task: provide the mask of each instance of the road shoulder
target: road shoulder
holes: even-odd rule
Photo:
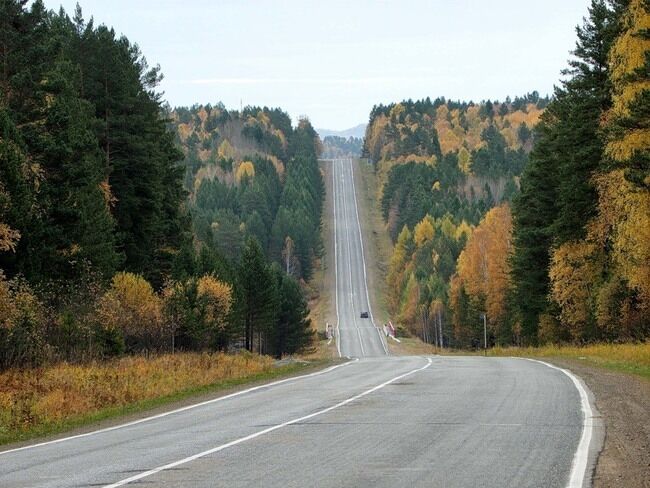
[[[596,406],[605,423],[605,441],[597,462],[593,479],[593,488],[619,487],[634,488],[650,488],[650,381],[629,374],[621,373],[585,364],[579,360],[552,358],[543,358],[544,361],[569,370],[581,378],[595,396]]]

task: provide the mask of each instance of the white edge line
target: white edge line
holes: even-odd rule
[[[431,358],[426,358],[428,363],[421,367],[395,377],[387,381],[346,399],[336,404],[309,414],[262,430],[249,435],[179,460],[138,474],[111,484],[103,486],[103,488],[117,488],[142,479],[158,473],[190,462],[258,437],[290,425],[296,424],[326,413],[341,407],[372,393],[396,381],[428,368],[432,363]]]
[[[202,402],[190,405],[148,417],[106,428],[84,433],[20,447],[3,451],[0,451],[0,456],[11,453],[35,448],[59,443],[67,441],[91,436],[124,428],[129,427],[168,416],[211,404],[219,402],[259,390],[268,388],[289,382],[316,376],[328,373],[334,370],[348,365],[359,360],[355,357],[351,362],[335,365],[320,371],[303,375],[288,378],[260,385]]]
[[[332,161],[332,181],[333,191],[334,213],[333,217],[334,235],[334,250],[335,272],[335,296],[336,316],[337,320],[336,325],[336,334],[337,338],[336,343],[338,355],[341,357],[340,339],[339,320],[338,288],[338,271],[337,248],[337,231],[336,212],[337,208],[336,199],[336,187],[334,161]]]
[[[381,343],[386,355],[390,355],[385,341],[380,331],[375,322],[369,297],[366,268],[363,239],[358,212],[356,189],[354,179],[354,170],[352,164],[352,160],[350,159],[351,176],[354,196],[354,202],[357,224],[361,246],[361,250],[363,265],[363,269],[365,289],[371,321],[377,332],[380,338]]]
[[[587,392],[579,379],[570,371],[539,360],[528,358],[517,358],[539,363],[556,370],[560,371],[569,377],[578,391],[581,402],[581,411],[583,418],[581,437],[573,458],[570,476],[567,488],[583,488],[587,473],[591,440],[593,436],[594,420],[593,412]]]

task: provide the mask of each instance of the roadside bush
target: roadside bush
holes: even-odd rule
[[[220,349],[226,349],[230,338],[228,323],[228,316],[231,310],[233,299],[231,285],[220,281],[210,275],[206,275],[197,280],[197,295],[203,327],[211,338],[214,345]]]
[[[44,307],[25,280],[20,277],[7,281],[4,275],[0,270],[0,363],[2,367],[15,366],[37,366],[44,362],[48,355],[49,349],[46,345],[45,336],[46,331]]]
[[[183,282],[177,282],[169,283],[163,291],[163,314],[165,327],[168,337],[171,337],[172,350],[176,348],[209,349],[218,349],[225,350],[236,332],[235,321],[231,319],[234,299],[232,286],[210,275],[205,275],[199,279],[192,278]]]
[[[110,331],[119,331],[123,336],[127,351],[137,351],[143,349],[154,349],[162,347],[163,339],[162,307],[161,299],[157,296],[152,287],[142,276],[125,272],[115,274],[110,287],[99,301],[97,308],[97,318],[101,326]]]

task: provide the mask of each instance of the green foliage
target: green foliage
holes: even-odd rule
[[[550,282],[549,277],[550,256],[554,248],[564,243],[585,237],[587,223],[596,214],[597,196],[593,178],[603,165],[604,142],[600,126],[602,114],[611,106],[611,87],[609,82],[607,61],[610,48],[619,31],[618,22],[622,7],[616,2],[593,0],[588,19],[578,30],[578,41],[574,53],[576,57],[565,72],[570,77],[558,88],[537,129],[536,142],[529,164],[521,179],[521,193],[514,201],[514,255],[512,259],[513,306],[525,344],[537,343],[539,321],[543,314],[552,314],[554,305],[549,301]]]
[[[363,145],[363,139],[351,136],[347,138],[339,136],[326,136],[323,140],[323,158],[329,159],[346,158],[357,158],[361,156]]]
[[[290,276],[285,273],[277,265],[272,269],[276,281],[279,301],[278,305],[277,324],[273,330],[272,339],[272,352],[277,357],[294,354],[303,351],[311,345],[314,333],[311,327],[311,323],[308,318],[309,310],[305,297],[298,283]]]
[[[307,119],[293,129],[289,116],[280,109],[248,107],[241,113],[226,111],[223,105],[168,109],[156,89],[162,75],[158,67],[151,68],[137,46],[108,27],[85,21],[78,7],[72,19],[61,9],[58,13],[46,11],[42,1],[9,0],[0,3],[0,41],[3,53],[0,74],[0,367],[37,365],[46,360],[82,360],[144,350],[191,349],[228,349],[248,330],[251,350],[255,333],[260,351],[278,354],[295,352],[307,346],[309,339],[305,302],[300,289],[270,272],[270,258],[280,260],[286,239],[295,241],[295,278],[309,278],[314,257],[320,253],[320,224],[324,187],[317,164],[321,143]],[[245,151],[255,155],[238,176],[232,175]],[[287,226],[276,225],[277,215],[291,215]]]
[[[245,344],[247,349],[251,351],[257,348],[260,353],[269,350],[268,338],[272,332],[272,326],[277,319],[278,307],[278,301],[277,288],[269,265],[267,264],[261,248],[258,242],[251,238],[247,243],[241,258],[239,280],[242,291],[242,310],[245,326]]]

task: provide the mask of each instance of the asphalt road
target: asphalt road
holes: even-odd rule
[[[376,326],[369,302],[369,295],[366,276],[366,267],[353,174],[352,160],[346,159],[332,161],[334,225],[336,284],[337,332],[337,347],[340,355],[346,357],[361,357],[384,356],[388,354],[388,349],[383,335]],[[361,318],[362,312],[368,312],[368,318]]]
[[[340,347],[343,356],[361,357],[321,372],[277,382],[131,424],[0,453],[0,487],[115,487],[119,486],[188,487],[567,487],[572,473],[580,475],[585,433],[580,392],[570,375],[540,363],[521,359],[469,357],[388,357],[372,321],[356,320],[360,310],[367,306],[359,236],[353,224],[354,195],[350,192],[351,168],[349,161],[335,162],[337,213],[337,250]]]

